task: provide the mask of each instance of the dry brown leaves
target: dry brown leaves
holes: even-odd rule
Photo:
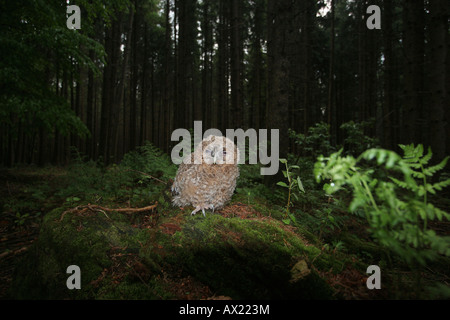
[[[218,212],[221,214],[225,217],[229,218],[238,217],[242,219],[246,219],[258,217],[258,218],[262,217],[262,215],[252,207],[248,205],[238,202],[231,205],[227,206]]]

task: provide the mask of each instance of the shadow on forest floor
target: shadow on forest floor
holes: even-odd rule
[[[76,198],[62,199],[56,196],[66,176],[66,170],[57,168],[30,168],[0,170],[0,197],[3,210],[0,219],[0,299],[65,299],[317,299],[372,299],[417,298],[416,293],[412,292],[414,275],[404,266],[396,266],[383,274],[382,290],[367,290],[365,268],[381,261],[383,252],[371,242],[368,235],[358,220],[354,218],[345,220],[345,226],[329,232],[321,238],[306,228],[281,223],[280,208],[252,200],[252,204],[242,196],[236,195],[230,204],[215,214],[208,212],[206,218],[199,216],[191,217],[186,210],[171,207],[165,203],[159,203],[156,209],[134,214],[111,212],[80,204]],[[75,261],[84,270],[81,294],[69,293],[64,283],[67,277],[64,269]],[[444,265],[430,266],[422,275],[422,283],[433,282],[449,283],[448,260],[443,260]],[[450,235],[450,222],[439,222],[434,227],[437,233]],[[329,244],[343,243],[345,251]],[[117,203],[116,207],[129,207],[126,202]],[[346,216],[345,211],[337,214]]]

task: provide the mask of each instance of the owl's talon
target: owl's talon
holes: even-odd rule
[[[206,209],[202,208],[202,212],[204,216],[205,217],[206,217],[205,210]]]
[[[195,210],[192,211],[191,215],[195,215],[197,212],[201,210],[201,208],[200,207],[196,207]]]

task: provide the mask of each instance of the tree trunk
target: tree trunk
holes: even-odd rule
[[[172,51],[171,53],[172,44],[170,34],[171,36],[170,11],[170,0],[167,0],[165,7],[165,41],[164,80],[163,96],[164,118],[163,120],[164,124],[164,143],[163,149],[165,152],[169,152],[170,135],[172,131],[171,124],[171,120],[172,110],[170,100],[170,76],[171,72],[170,67],[172,64]]]
[[[125,132],[129,132],[129,144],[128,146],[124,138],[124,151],[125,153],[131,150],[134,150],[137,144],[138,127],[137,116],[137,105],[138,91],[137,91],[139,76],[138,46],[138,40],[140,36],[138,28],[140,23],[139,14],[142,8],[138,6],[139,1],[135,0],[134,5],[136,12],[134,19],[132,23],[132,28],[129,32],[128,36],[130,39],[131,44],[130,65],[130,101],[129,106],[130,110],[129,117],[129,122],[128,126],[124,118],[124,124]],[[130,12],[131,17],[135,15]]]
[[[228,117],[229,101],[228,97],[229,85],[229,75],[228,71],[229,51],[228,45],[229,33],[228,29],[229,27],[227,11],[229,2],[228,0],[220,0],[219,5],[219,15],[218,38],[218,83],[217,87],[218,93],[217,92],[218,100],[218,116],[217,118],[218,128],[222,131],[228,127]]]
[[[331,142],[334,146],[336,143],[337,134],[336,121],[336,116],[337,116],[335,103],[334,98],[334,89],[335,83],[334,78],[335,70],[335,30],[335,0],[331,0],[331,31],[330,38],[331,40],[329,58],[329,68],[328,91],[328,106],[327,110],[328,116],[328,124],[330,128],[330,132],[332,140]]]
[[[393,23],[393,5],[391,0],[384,0],[384,21],[383,26],[384,54],[384,90],[383,113],[382,119],[383,131],[383,143],[384,147],[390,149],[394,147],[393,142],[393,132],[392,121],[394,109],[394,84],[395,78],[394,69],[395,65],[393,49],[393,41],[394,37],[392,25]]]
[[[431,98],[429,102],[429,107],[430,122],[429,122],[431,146],[434,154],[434,161],[442,160],[446,155],[446,139],[448,139],[445,128],[445,109],[449,107],[447,98],[446,83],[446,61],[448,54],[448,30],[449,9],[447,0],[430,0],[430,28],[429,26],[431,51],[430,56],[431,63],[429,72],[430,78],[428,82],[430,85]]]
[[[287,54],[288,50],[286,41],[282,41],[288,36],[289,30],[289,19],[291,8],[291,3],[287,0],[269,0],[268,5],[268,82],[269,91],[267,120],[269,119],[269,127],[275,129],[279,129],[279,152],[280,158],[285,158],[289,150],[288,128],[286,125],[289,121],[289,93],[290,63]],[[277,175],[266,177],[265,182],[271,184],[282,179],[281,170],[279,170]]]
[[[241,0],[232,0],[231,21],[231,28],[232,32],[231,39],[231,103],[232,107],[231,109],[234,128],[242,128],[243,108],[243,97],[242,93],[243,87],[243,78],[242,80],[243,70],[242,32],[241,29],[242,19]]]
[[[148,79],[148,71],[149,65],[148,61],[149,59],[148,55],[149,53],[148,46],[149,48],[148,39],[148,27],[147,23],[144,23],[144,44],[143,42],[144,49],[144,53],[142,71],[142,76],[141,83],[142,87],[141,92],[140,120],[139,133],[139,139],[140,145],[143,145],[147,137],[147,105],[149,88],[148,83],[149,83]]]
[[[109,145],[111,115],[113,108],[114,95],[115,87],[116,61],[114,44],[116,44],[116,40],[118,33],[119,35],[117,22],[105,30],[105,42],[106,64],[103,71],[102,102],[101,103],[100,129],[99,144],[99,156],[101,156],[105,164],[109,163],[110,146]]]
[[[213,108],[212,99],[212,84],[211,79],[212,75],[212,71],[213,41],[213,29],[210,22],[212,18],[210,11],[211,9],[211,0],[205,0],[203,3],[203,16],[202,23],[203,45],[203,58],[202,81],[202,118],[205,123],[205,127],[212,127],[212,114],[215,112],[211,109]]]
[[[113,157],[114,161],[118,161],[121,155],[119,153],[119,133],[118,126],[119,122],[120,106],[123,105],[127,105],[124,102],[125,93],[126,73],[129,67],[129,60],[131,49],[131,43],[133,31],[134,10],[131,7],[129,10],[129,17],[126,42],[123,51],[123,58],[122,65],[118,87],[118,91],[116,95],[116,100],[117,105],[113,114],[113,122],[111,122],[110,130],[115,134],[111,135],[112,140],[110,144],[114,149]],[[125,116],[124,114],[123,124],[125,127]]]
[[[95,86],[94,79],[94,73],[90,68],[88,72],[87,95],[87,106],[86,104],[87,117],[86,121],[87,123],[87,127],[91,134],[86,141],[86,153],[90,159],[94,159],[94,149],[93,151],[95,138],[94,119],[94,93],[95,95],[94,86]],[[94,51],[89,49],[89,57],[93,62],[94,58]]]
[[[404,37],[403,37],[405,65],[404,76],[404,101],[402,113],[403,127],[402,143],[426,143],[425,138],[425,133],[427,132],[425,115],[423,112],[424,72],[424,4],[422,0],[408,0],[404,2]]]

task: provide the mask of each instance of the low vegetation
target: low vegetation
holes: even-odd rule
[[[225,296],[234,299],[298,299],[305,298],[328,299],[428,299],[449,297],[450,229],[448,210],[450,203],[446,194],[450,181],[444,171],[448,158],[440,163],[432,163],[432,150],[425,151],[421,145],[400,146],[403,154],[377,148],[376,141],[363,138],[362,128],[351,122],[346,128],[349,139],[338,151],[323,141],[329,139],[326,124],[319,124],[303,136],[290,132],[297,151],[281,161],[285,178],[274,187],[267,187],[259,173],[260,165],[242,165],[237,187],[231,203],[218,212],[192,217],[185,210],[171,206],[170,186],[176,170],[169,157],[149,143],[126,155],[120,164],[105,166],[100,162],[87,161],[75,151],[73,163],[67,168],[16,168],[0,171],[7,185],[2,188],[2,271],[14,261],[15,273],[5,274],[8,286],[2,289],[2,296],[14,298],[134,299],[204,299]],[[64,269],[75,263],[83,270],[82,290],[69,291],[64,284],[68,276]],[[382,273],[382,290],[370,290],[366,287],[367,269],[371,265],[378,265]],[[365,142],[365,149],[359,154],[360,145],[353,143],[355,139]]]

